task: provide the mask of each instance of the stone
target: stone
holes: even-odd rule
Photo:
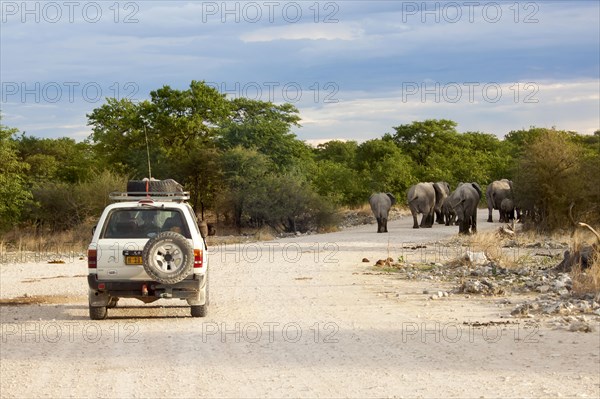
[[[473,264],[478,265],[482,265],[488,262],[488,260],[484,252],[478,252],[466,251],[465,256],[464,254],[464,259]]]
[[[550,289],[551,287],[548,285],[542,285],[537,287],[537,291],[541,293],[547,293]]]
[[[569,331],[574,332],[583,332],[587,333],[594,332],[595,328],[589,322],[585,321],[576,321],[569,326]]]

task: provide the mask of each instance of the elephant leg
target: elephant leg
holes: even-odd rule
[[[488,206],[488,218],[487,222],[493,222],[492,213],[492,208]]]
[[[387,218],[382,218],[382,229],[384,233],[388,233],[387,226]]]
[[[471,230],[472,234],[476,234],[477,232],[477,214],[476,210],[474,214],[471,218]]]
[[[413,228],[419,228],[419,225],[417,221],[417,214],[416,212],[412,212],[413,220]]]
[[[469,226],[470,222],[468,217],[467,217],[460,221],[459,230],[459,234],[469,234]]]
[[[434,212],[430,212],[427,214],[423,214],[423,217],[421,223],[421,227],[427,228],[431,228],[433,224],[434,214]]]
[[[442,212],[441,211],[437,211],[435,212],[436,216],[436,222],[439,224],[444,224],[444,216]]]

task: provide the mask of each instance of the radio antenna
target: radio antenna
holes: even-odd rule
[[[146,126],[144,124],[144,130],[146,143],[147,151],[147,158],[149,175],[148,177],[150,181],[152,179],[151,168],[150,158],[149,145],[148,138],[146,130]]]

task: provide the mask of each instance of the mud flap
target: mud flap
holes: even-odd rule
[[[93,290],[89,290],[89,305],[93,307],[102,307],[107,306],[110,301],[110,295],[106,292],[101,292]]]
[[[206,304],[207,300],[207,274],[205,274],[202,278],[202,280],[200,285],[200,289],[198,292],[196,297],[192,298],[187,298],[187,303],[191,306],[198,306]]]

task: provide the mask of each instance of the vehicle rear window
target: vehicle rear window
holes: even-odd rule
[[[172,231],[180,233],[187,238],[192,238],[184,220],[183,214],[179,210],[153,209],[137,209],[115,209],[109,215],[101,238],[111,238],[115,239],[124,238],[149,238],[166,231]]]

